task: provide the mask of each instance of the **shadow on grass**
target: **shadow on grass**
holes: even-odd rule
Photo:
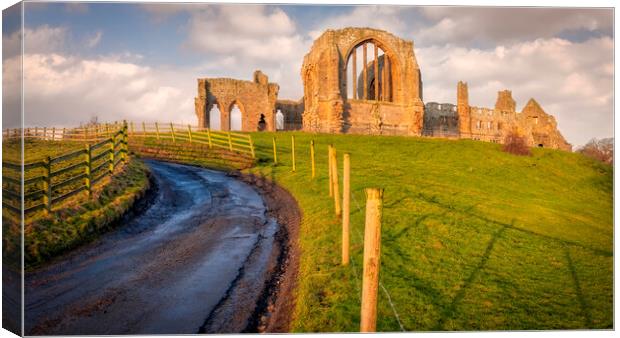
[[[511,228],[512,230],[514,223],[514,219],[511,224],[502,226],[493,236],[489,242],[481,259],[478,264],[473,270],[465,281],[463,285],[452,301],[442,312],[442,314],[436,325],[433,329],[433,331],[438,331],[442,330],[446,320],[454,317],[458,305],[464,297],[466,292],[480,272],[486,265],[496,242],[502,236],[506,229]]]
[[[583,295],[583,293],[578,276],[567,245],[563,243],[563,248],[565,253],[565,257],[573,280],[574,284],[575,291],[581,308],[582,313],[585,319],[585,324],[587,328],[592,327],[592,318],[588,304]]]

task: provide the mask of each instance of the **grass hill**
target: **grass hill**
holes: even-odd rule
[[[261,159],[251,171],[270,177],[286,188],[297,198],[304,215],[300,232],[301,258],[297,305],[293,325],[293,331],[358,331],[363,247],[365,187],[385,188],[382,230],[381,264],[377,330],[384,331],[606,328],[613,327],[613,168],[576,154],[546,149],[534,149],[531,158],[502,153],[500,145],[475,141],[398,137],[337,135],[279,132],[252,134]],[[352,179],[351,249],[352,265],[340,267],[341,222],[334,216],[332,200],[328,196],[327,146],[330,142],[337,148],[339,176],[342,180],[342,153],[351,153]],[[311,139],[316,142],[317,178],[311,179],[309,146]],[[291,134],[296,136],[297,172],[291,172]],[[272,136],[277,137],[279,165],[272,166]]]

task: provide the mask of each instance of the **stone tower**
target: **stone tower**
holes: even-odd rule
[[[461,138],[471,138],[471,109],[469,104],[468,95],[468,86],[465,82],[459,81],[457,85],[457,111],[459,119],[459,130]]]
[[[511,91],[509,90],[498,91],[498,95],[495,107],[496,110],[510,112],[515,112],[516,110],[516,103],[514,99],[512,97]]]

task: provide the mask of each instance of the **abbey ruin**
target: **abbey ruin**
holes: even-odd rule
[[[401,39],[386,31],[368,28],[346,28],[337,30],[327,30],[318,38],[304,58],[301,70],[304,94],[300,100],[278,100],[279,85],[268,82],[268,77],[260,71],[255,71],[253,82],[224,78],[198,78],[198,95],[195,99],[195,109],[200,127],[211,127],[211,117],[219,111],[220,129],[225,130],[234,129],[231,122],[234,107],[240,112],[241,124],[235,128],[244,131],[269,130],[302,130],[310,132],[421,136],[468,139],[502,143],[509,132],[516,132],[525,137],[529,146],[550,148],[570,151],[571,147],[558,130],[555,118],[545,112],[534,99],[530,99],[520,113],[516,111],[516,104],[509,90],[500,91],[494,108],[470,106],[467,83],[458,82],[456,93],[456,103],[423,102],[422,77],[414,52],[413,42]]]

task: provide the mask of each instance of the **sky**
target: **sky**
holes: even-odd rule
[[[280,86],[279,98],[296,100],[304,96],[300,73],[303,56],[309,51],[313,41],[328,28],[369,27],[386,30],[400,37],[414,42],[414,52],[421,69],[425,102],[456,103],[456,83],[461,80],[469,83],[470,105],[493,108],[499,90],[511,89],[519,112],[530,98],[535,98],[546,112],[555,116],[560,130],[572,145],[584,145],[590,138],[613,137],[614,63],[613,10],[588,8],[525,8],[314,5],[263,5],[154,3],[25,3],[24,26],[24,56],[20,56],[20,22],[10,10],[3,14],[3,58],[4,112],[18,109],[18,91],[11,90],[20,79],[19,70],[23,63],[25,125],[72,126],[96,117],[100,120],[169,121],[195,124],[194,102],[198,77],[228,77],[250,80],[255,69],[260,69]]]

